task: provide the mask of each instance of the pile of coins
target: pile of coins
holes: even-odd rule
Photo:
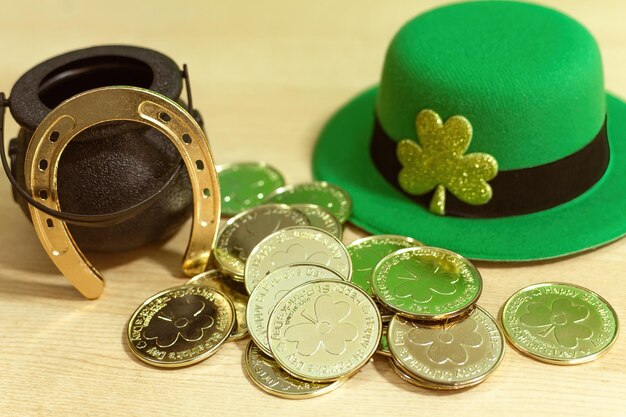
[[[242,283],[249,295],[245,319],[251,339],[244,356],[244,366],[251,380],[264,391],[287,398],[308,398],[324,394],[336,388],[368,362],[379,346],[382,329],[382,322],[377,306],[368,294],[350,282],[352,267],[350,255],[341,241],[344,221],[349,217],[351,204],[348,195],[340,188],[324,182],[279,187],[273,191],[263,187],[271,181],[274,188],[280,175],[266,165],[246,164],[220,169],[220,177],[236,178],[236,173],[246,172],[246,183],[255,185],[243,190],[239,181],[239,188],[224,190],[228,213],[234,215],[219,232],[214,254],[217,267],[234,281]],[[246,209],[236,214],[236,209]]]
[[[482,277],[470,262],[456,253],[425,245],[409,237],[393,235],[370,236],[342,245],[343,224],[351,214],[351,200],[342,188],[323,182],[286,186],[281,173],[263,163],[244,163],[218,167],[222,196],[222,214],[232,216],[219,231],[213,254],[214,269],[192,278],[183,285],[160,292],[142,303],[128,322],[128,341],[132,352],[148,364],[165,367],[188,366],[210,357],[226,342],[252,337],[243,355],[244,367],[252,383],[270,394],[293,399],[314,397],[333,391],[370,361],[375,352],[387,357],[392,370],[406,382],[428,389],[453,390],[475,386],[485,380],[500,364],[505,350],[503,331],[491,315],[477,304],[482,291]],[[501,311],[505,334],[513,345],[527,355],[550,363],[571,364],[590,361],[608,350],[618,335],[617,315],[603,298],[588,290],[567,284],[551,283],[528,287],[511,296]]]
[[[339,386],[370,360],[380,343],[382,322],[377,306],[369,295],[350,281],[352,270],[350,254],[342,243],[343,223],[350,215],[351,203],[345,191],[324,181],[285,187],[281,175],[267,165],[248,163],[219,168],[224,212],[233,215],[219,231],[214,250],[214,263],[217,268],[190,279],[185,285],[164,291],[152,297],[139,307],[129,322],[128,338],[131,349],[141,360],[156,366],[184,366],[198,362],[214,354],[226,340],[237,340],[249,334],[252,338],[244,356],[245,367],[252,381],[265,391],[289,398],[308,398],[326,393]]]
[[[371,294],[379,304],[386,320],[379,352],[389,357],[390,366],[402,379],[414,385],[430,389],[449,390],[471,387],[483,381],[499,365],[504,353],[504,341],[498,324],[488,312],[476,304],[482,290],[482,279],[476,268],[467,260],[459,255],[443,249],[425,246],[412,239],[399,236],[371,236],[354,242],[348,246],[355,268],[361,272],[353,276],[353,281]]]

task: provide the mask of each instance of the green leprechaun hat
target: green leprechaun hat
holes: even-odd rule
[[[361,94],[338,111],[323,129],[314,153],[314,176],[345,187],[353,199],[353,223],[372,233],[409,235],[430,245],[446,248],[473,259],[519,261],[553,258],[596,247],[626,235],[626,104],[605,92],[600,51],[591,34],[577,22],[554,10],[536,5],[513,2],[487,1],[455,4],[429,11],[408,22],[391,41],[385,60],[380,85]]]

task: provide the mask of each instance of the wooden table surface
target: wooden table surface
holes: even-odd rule
[[[97,301],[85,301],[57,271],[43,250],[29,222],[12,200],[8,181],[2,176],[0,183],[0,311],[0,414],[13,416],[142,415],[220,416],[249,414],[276,416],[341,416],[527,415],[614,416],[626,414],[626,337],[621,337],[608,354],[593,363],[566,368],[532,361],[509,346],[501,366],[485,383],[464,392],[439,393],[413,387],[398,378],[380,356],[336,391],[316,399],[293,401],[276,398],[261,392],[244,377],[241,359],[247,340],[228,344],[209,360],[185,369],[162,370],[139,363],[128,350],[124,334],[128,317],[143,300],[161,289],[183,283],[180,265],[189,225],[168,242],[128,253],[89,256],[108,280],[104,296]],[[119,43],[143,45],[163,52],[190,67],[197,108],[202,110],[217,162],[264,160],[280,168],[290,183],[311,180],[311,151],[322,124],[343,103],[359,91],[377,82],[388,42],[399,27],[412,16],[443,2],[437,1],[203,1],[95,2],[64,0],[47,2],[1,1],[0,85],[7,92],[21,74],[42,60],[65,51],[98,44]],[[565,281],[589,287],[608,299],[626,324],[626,239],[587,253],[557,261],[517,265],[477,263],[486,283],[480,303],[494,315],[513,292],[528,284],[550,280]],[[626,98],[626,4],[618,0],[543,1],[579,19],[595,34],[603,54],[607,89]],[[346,243],[363,233],[350,227],[345,238]],[[8,136],[16,132],[17,126],[11,119],[7,124]]]

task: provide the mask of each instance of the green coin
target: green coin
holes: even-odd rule
[[[262,162],[247,162],[222,165],[216,167],[219,178],[221,197],[222,198],[221,207],[222,214],[230,216],[237,214],[245,210],[256,206],[262,203],[268,195],[285,184],[283,177],[276,169]]]
[[[523,353],[535,359],[553,364],[570,365],[588,362],[597,358],[607,351],[616,340],[619,329],[617,315],[609,303],[597,294],[585,288],[565,283],[542,283],[529,286],[515,293],[505,304],[500,315],[505,333],[511,344]]]
[[[447,319],[461,315],[471,309],[481,294],[482,288],[482,280],[480,274],[470,262],[458,254],[440,248],[420,246],[396,251],[382,259],[374,270],[372,277],[372,291],[378,300],[386,307],[407,318],[429,321]]]
[[[400,249],[422,245],[421,243],[411,238],[397,235],[376,235],[359,239],[354,241],[347,246],[353,265],[353,271],[351,281],[372,296],[371,283],[372,273],[377,264],[386,256]]]
[[[351,213],[352,204],[349,196],[346,191],[339,187],[326,182],[314,182],[308,183],[281,187],[268,196],[267,202],[287,204],[289,205],[296,204],[313,204],[321,207],[327,210],[343,223],[348,219]]]

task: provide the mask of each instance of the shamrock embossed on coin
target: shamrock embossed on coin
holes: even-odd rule
[[[294,226],[280,230],[266,237],[255,247],[246,261],[244,277],[247,291],[251,293],[261,279],[273,271],[283,266],[295,264],[310,263],[320,264],[336,272],[347,280],[351,277],[352,268],[350,257],[344,245],[336,237],[329,233],[319,229],[311,227]]]
[[[475,306],[469,315],[452,323],[441,322],[438,324],[413,321],[396,314],[389,323],[388,334],[389,349],[396,364],[421,385],[436,389],[457,389],[471,387],[481,382],[497,368],[504,355],[505,345],[499,326],[490,314],[479,306]]]
[[[426,330],[419,328],[415,328],[410,331],[408,336],[411,343],[422,346],[427,347],[427,357],[432,361],[438,364],[443,364],[449,361],[459,366],[466,364],[469,357],[467,350],[473,348],[479,348],[483,343],[482,337],[476,332],[478,325],[473,319],[468,318],[450,327],[439,329],[434,338],[431,330]]]
[[[528,312],[520,317],[520,322],[528,326],[540,328],[536,335],[543,337],[548,337],[552,335],[556,341],[558,343],[569,348],[575,348],[578,344],[578,340],[588,340],[593,334],[591,328],[583,323],[589,316],[589,309],[582,305],[574,305],[571,300],[564,298],[558,298],[552,302],[551,307],[549,307],[544,304],[536,302],[530,303],[527,308]]]
[[[562,283],[543,283],[531,285],[517,292],[511,296],[502,309],[501,318],[506,336],[513,345],[524,354],[545,362],[564,365],[584,363],[595,359],[607,351],[615,342],[619,329],[617,315],[607,301],[592,291],[572,284]]]
[[[168,305],[157,313],[155,318],[144,331],[144,335],[147,340],[155,340],[156,344],[161,348],[165,348],[170,347],[178,341],[179,337],[188,342],[198,341],[204,336],[204,330],[209,328],[214,324],[214,320],[211,316],[207,314],[205,301],[200,297],[195,295],[191,295],[184,298],[180,298],[171,300]]]
[[[296,350],[302,355],[309,356],[315,353],[321,348],[334,355],[342,355],[346,349],[346,343],[355,340],[358,334],[356,327],[346,321],[351,311],[351,307],[345,302],[340,301],[336,302],[328,295],[320,295],[315,301],[313,311],[309,312],[305,309],[300,312],[307,322],[288,326],[284,334],[287,341],[296,343]]]
[[[307,250],[302,244],[296,243],[286,248],[284,251],[276,251],[272,256],[272,267],[276,268],[296,262],[305,264],[310,263],[328,266],[330,262],[330,255],[324,251],[320,250]]]
[[[431,110],[426,109],[419,112],[416,118],[416,132],[420,145],[410,139],[404,139],[399,142],[396,149],[398,160],[403,167],[398,176],[399,185],[406,192],[412,195],[423,195],[435,189],[430,205],[431,212],[441,215],[445,215],[445,194],[447,190],[463,202],[473,205],[487,204],[492,196],[492,190],[488,182],[498,174],[498,164],[494,157],[485,153],[473,153],[465,155],[472,139],[472,127],[469,121],[462,116],[452,116],[444,123],[438,114]]]
[[[339,280],[343,278],[337,273],[321,265],[295,264],[282,267],[270,273],[258,283],[250,295],[246,316],[251,337],[257,346],[266,354],[271,356],[267,332],[270,315],[277,303],[293,289],[307,282],[321,279],[330,280]]]
[[[454,295],[457,290],[457,284],[460,278],[457,274],[444,271],[442,265],[431,260],[426,260],[420,263],[410,263],[406,265],[405,273],[396,277],[402,282],[394,288],[395,295],[399,298],[408,298],[417,303],[426,303],[431,301],[436,296],[449,296]]]
[[[280,366],[295,377],[314,382],[323,382],[332,381],[349,376],[366,364],[379,346],[382,329],[381,317],[374,302],[363,290],[345,281],[316,280],[304,284],[295,288],[279,301],[271,314],[268,326],[269,345],[273,356]]]
[[[425,246],[419,246],[399,250],[388,255],[379,262],[372,275],[372,292],[384,306],[406,317],[419,320],[439,320],[457,317],[469,311],[482,293],[482,279],[478,271],[469,261],[457,254],[443,249]]]
[[[141,360],[151,365],[162,367],[177,367],[190,365],[203,360],[214,354],[230,336],[235,324],[235,308],[228,296],[217,289],[202,285],[186,285],[165,290],[151,297],[139,306],[129,320],[127,328],[127,341],[131,351]]]

